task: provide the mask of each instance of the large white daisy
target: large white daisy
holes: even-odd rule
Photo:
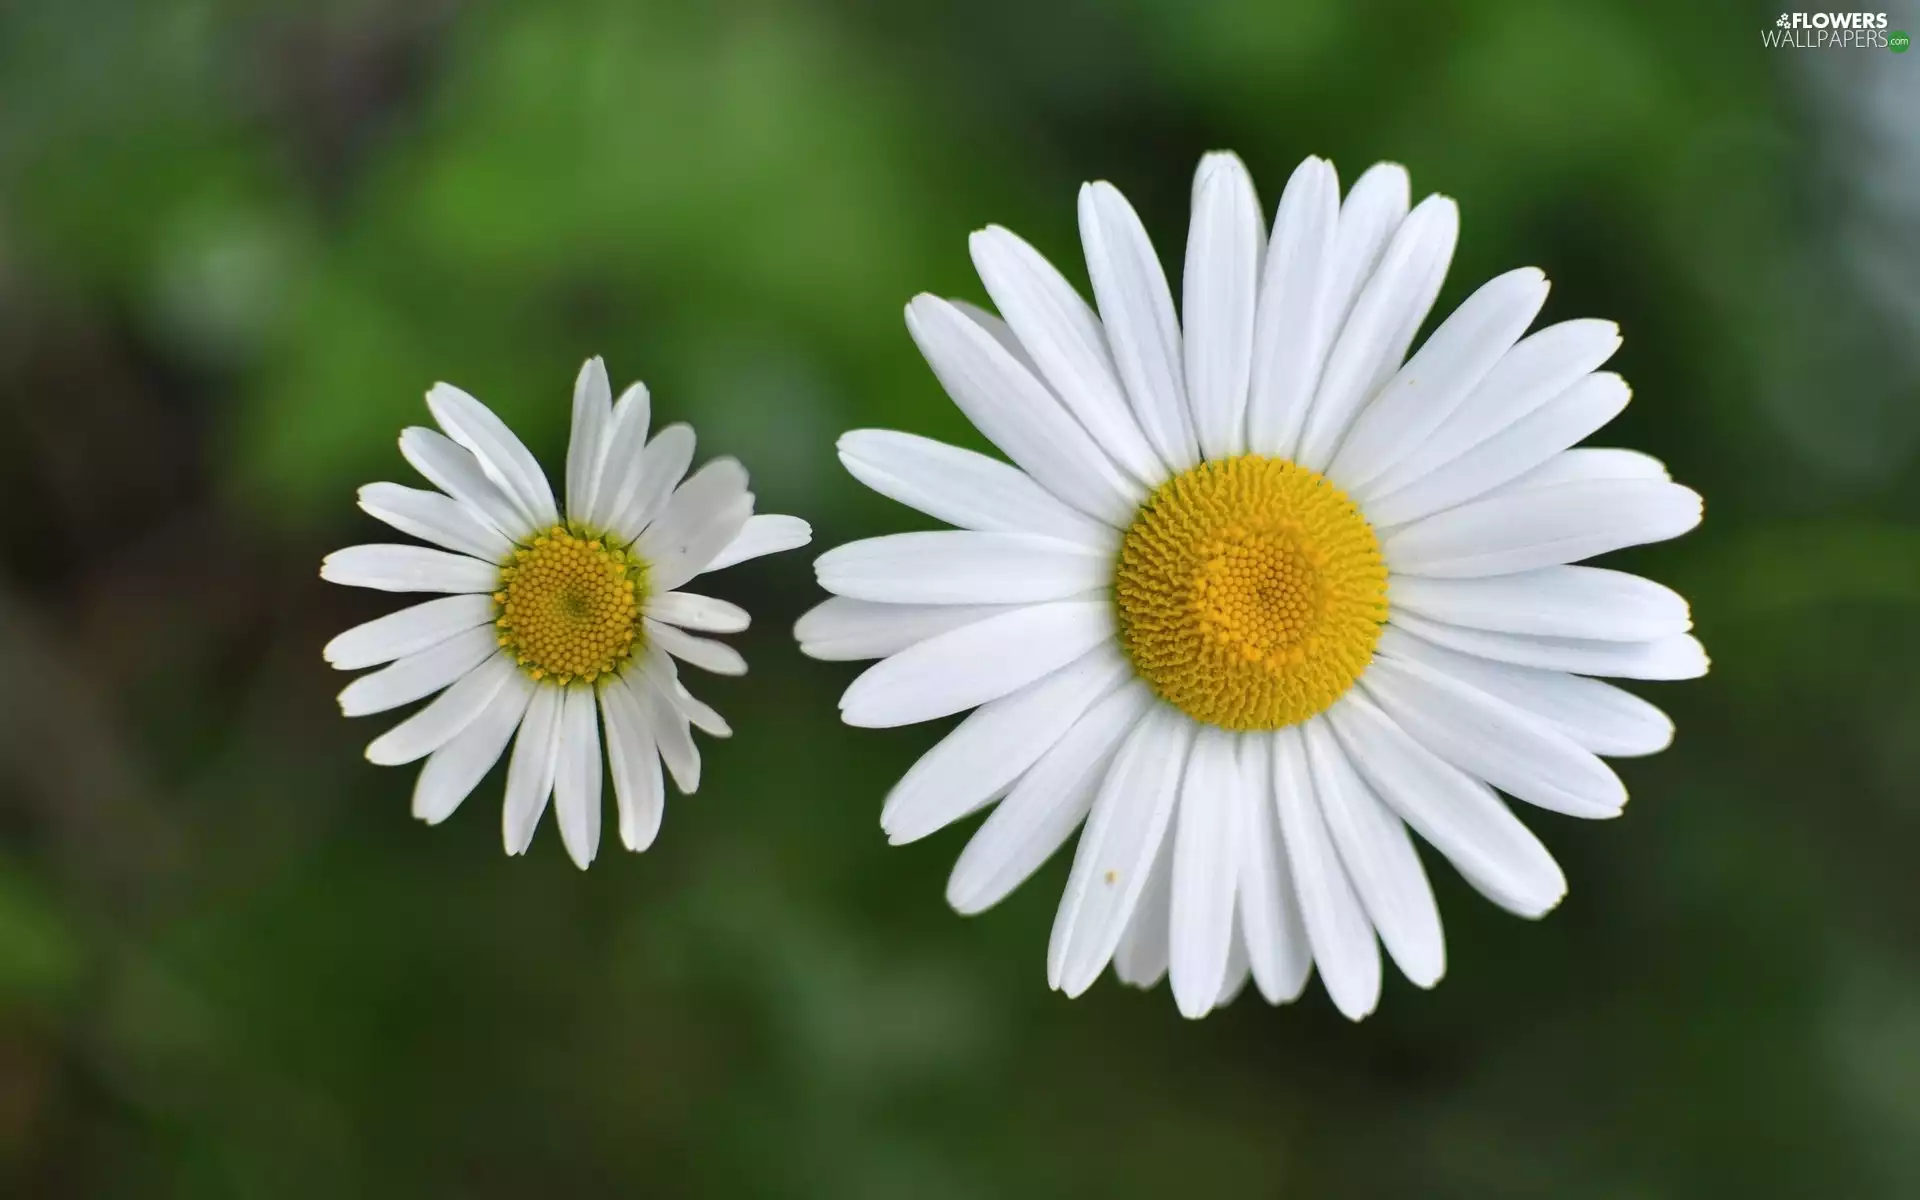
[[[1411,209],[1404,169],[1378,164],[1341,199],[1333,166],[1310,158],[1290,177],[1269,232],[1245,166],[1231,154],[1208,155],[1195,178],[1180,315],[1141,220],[1110,184],[1083,186],[1078,217],[1097,311],[1029,244],[998,226],[972,235],[973,260],[1001,316],[922,294],[906,309],[909,330],[953,400],[1014,465],[904,433],[862,429],[840,439],[841,461],[867,487],[961,529],[870,538],[828,551],[816,568],[830,598],[797,624],[802,649],[820,659],[876,659],[840,701],[848,724],[884,728],[975,710],[911,769],[889,795],[880,820],[893,843],[911,842],[998,801],[957,861],[946,896],[964,914],[995,905],[1085,823],[1048,949],[1050,985],[1078,996],[1112,963],[1123,980],[1148,988],[1168,974],[1180,1011],[1196,1018],[1233,997],[1250,976],[1271,1003],[1296,998],[1314,965],[1337,1008],[1356,1020],[1374,1009],[1382,983],[1379,944],[1414,984],[1431,987],[1445,970],[1441,924],[1409,825],[1497,905],[1537,918],[1565,894],[1561,869],[1497,793],[1578,818],[1617,816],[1627,795],[1600,755],[1648,755],[1670,743],[1672,724],[1652,705],[1591,676],[1676,680],[1707,670],[1684,599],[1658,583],[1573,561],[1686,533],[1701,519],[1701,499],[1642,453],[1572,447],[1622,411],[1629,389],[1601,367],[1620,343],[1612,322],[1571,320],[1523,337],[1548,293],[1542,272],[1525,267],[1491,280],[1405,357],[1449,266],[1459,223],[1453,200],[1433,195]]]
[[[441,382],[425,398],[442,431],[411,427],[399,439],[401,453],[438,491],[381,482],[360,489],[359,506],[375,518],[440,548],[400,544],[359,545],[326,556],[320,575],[331,582],[395,592],[449,593],[350,629],[325,646],[326,660],[343,671],[385,665],[355,680],[338,697],[349,717],[380,712],[441,694],[366,747],[369,760],[391,766],[426,758],[414,788],[413,814],[431,824],[447,819],[515,740],[506,780],[503,833],[508,854],[524,853],[552,795],[564,848],[582,869],[596,856],[601,831],[602,723],[623,846],[641,852],[655,840],[665,804],[661,762],[684,794],[697,789],[701,762],[690,729],[728,737],[726,721],[682,685],[674,659],[723,675],[743,674],[747,664],[731,646],[687,632],[733,633],[748,627],[748,613],[732,603],[680,590],[698,575],[809,542],[808,524],[791,516],[755,515],[746,471],[733,458],[714,459],[688,477],[696,438],[687,424],[671,424],[649,439],[650,394],[636,383],[613,404],[605,365],[597,357],[584,364],[575,386],[563,516],[539,463],[499,417],[472,396]]]

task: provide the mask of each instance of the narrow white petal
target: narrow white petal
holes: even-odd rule
[[[918,643],[868,668],[847,690],[839,703],[844,722],[859,727],[888,727],[910,724],[960,712],[1011,692],[1067,664],[1115,634],[1111,602],[1103,601],[1062,601],[1022,607],[966,625]]]
[[[1617,374],[1599,373],[1584,377],[1560,396],[1413,483],[1389,494],[1363,502],[1370,519],[1380,528],[1417,520],[1486,494],[1534,470],[1613,420],[1627,405],[1631,392]]]
[[[669,697],[676,708],[694,728],[718,738],[732,737],[732,728],[717,711],[694,696],[686,688],[684,683],[677,682]]]
[[[838,443],[839,458],[851,474],[872,490],[944,522],[968,530],[1040,534],[1084,545],[1111,549],[1117,542],[1117,531],[1064,503],[1018,468],[978,453],[910,434],[884,430],[854,430],[842,436]]]
[[[1170,908],[1173,846],[1174,838],[1170,831],[1162,840],[1148,873],[1148,877],[1113,954],[1113,964],[1116,976],[1123,983],[1142,990],[1152,989],[1167,975],[1171,956],[1171,915]]]
[[[909,331],[951,398],[983,434],[1052,494],[1085,513],[1118,528],[1130,520],[1144,493],[1140,484],[1123,473],[1039,380],[1003,349],[993,337],[943,299],[923,294],[911,301],[905,313]]]
[[[832,594],[885,603],[940,604],[1015,604],[1067,599],[1104,588],[1113,581],[1113,553],[1033,534],[948,530],[894,534],[847,543],[826,552],[815,562],[819,584]]]
[[[488,477],[473,454],[438,431],[417,426],[404,429],[399,439],[399,447],[404,458],[426,479],[455,499],[481,515],[511,539],[523,539],[535,529],[535,524],[498,485]]]
[[[338,695],[343,714],[355,717],[388,710],[416,701],[451,684],[497,651],[496,637],[489,626],[467,630],[428,648],[403,657],[381,669],[357,678]]]
[[[1649,641],[1688,632],[1693,626],[1687,601],[1672,589],[1635,575],[1608,569],[1579,566],[1555,566],[1509,575],[1464,579],[1394,576],[1390,582],[1391,603],[1395,608],[1447,623],[1498,632],[1617,641]]]
[[[1291,458],[1322,368],[1329,337],[1325,328],[1329,321],[1327,283],[1339,214],[1338,180],[1331,163],[1310,157],[1292,173],[1280,202],[1264,264],[1254,332],[1248,404],[1248,447],[1255,453]]]
[[[1362,680],[1362,689],[1398,726],[1439,757],[1472,776],[1488,782],[1520,800],[1575,817],[1597,819],[1618,816],[1627,801],[1626,789],[1616,775],[1599,759],[1546,722],[1490,694],[1421,663],[1378,655]]]
[[[1130,671],[1125,658],[1112,646],[1099,646],[1071,664],[1014,692],[980,706],[915,763],[888,795],[880,821],[892,845],[916,841],[973,812],[1001,793],[1066,734],[1097,700],[1115,688]]]
[[[971,235],[972,257],[985,286],[1039,375],[1103,450],[1138,481],[1152,487],[1166,475],[1166,468],[1145,438],[1116,375],[1099,318],[1060,273],[1037,250],[1009,230],[995,225]]]
[[[1330,999],[1342,1014],[1355,1022],[1374,1012],[1383,980],[1379,948],[1370,922],[1328,830],[1316,792],[1308,744],[1300,726],[1280,730],[1273,735],[1273,791],[1284,846],[1312,956]]]
[[[1703,646],[1691,635],[1677,635],[1648,642],[1627,642],[1523,635],[1466,628],[1432,620],[1410,612],[1394,612],[1389,622],[1426,640],[1456,651],[1505,663],[1585,675],[1655,680],[1693,679],[1707,673],[1709,662]]]
[[[752,495],[747,489],[747,471],[736,461],[727,457],[709,462],[685,481],[635,543],[635,550],[648,564],[648,586],[663,592],[676,589],[699,574],[738,536],[752,512]]]
[[[803,653],[826,662],[886,658],[924,640],[995,615],[1013,611],[1013,606],[896,605],[833,597],[812,608],[797,621],[794,632]]]
[[[612,398],[610,384],[603,360],[596,356],[586,361],[577,377],[573,397],[572,420],[565,475],[566,512],[577,519],[592,511],[612,428]]]
[[[537,461],[516,435],[492,410],[464,391],[443,382],[431,387],[426,398],[429,409],[448,436],[472,453],[489,479],[511,498],[524,516],[538,527],[557,523],[559,515],[548,481]]]
[[[1118,190],[1104,181],[1083,185],[1079,195],[1079,223],[1089,274],[1113,361],[1145,435],[1162,461],[1177,473],[1199,462],[1199,451],[1186,395],[1180,331],[1167,278],[1139,217]]]
[[[502,819],[503,842],[508,855],[522,855],[529,846],[552,793],[561,748],[563,689],[549,685],[536,687],[517,736],[508,769]]]
[[[750,626],[750,615],[744,608],[718,599],[685,592],[670,592],[649,598],[646,607],[646,616],[694,631],[728,634],[742,632]]]
[[[405,608],[351,628],[329,641],[322,651],[326,661],[337,669],[352,670],[378,665],[430,647],[475,626],[489,624],[497,613],[490,594],[466,593],[443,597]]]
[[[1501,274],[1478,289],[1449,316],[1357,416],[1328,469],[1330,477],[1357,497],[1372,495],[1366,488],[1433,434],[1514,345],[1544,304],[1549,289],[1545,275],[1536,268],[1528,267]]]
[[[1304,427],[1297,462],[1319,472],[1326,470],[1359,410],[1399,365],[1408,343],[1433,302],[1450,260],[1458,234],[1458,210],[1451,198],[1430,195],[1400,224],[1373,274],[1366,283],[1333,344]]]
[[[382,482],[366,485],[359,490],[359,506],[370,515],[399,530],[458,553],[496,562],[506,559],[514,543],[474,509],[442,493]]]
[[[491,593],[501,582],[498,564],[442,550],[404,544],[367,544],[344,548],[325,556],[320,577],[334,583],[393,592]]]
[[[745,675],[748,665],[736,649],[722,642],[692,636],[673,626],[650,619],[642,619],[645,636],[652,645],[692,665],[717,674],[733,676]]]
[[[683,422],[665,427],[645,445],[632,475],[632,491],[617,507],[610,528],[617,537],[631,543],[655,521],[685,476],[695,450],[696,439],[692,428]]]
[[[1610,321],[1583,319],[1547,326],[1516,343],[1432,435],[1416,445],[1372,485],[1372,494],[1383,495],[1422,478],[1547,403],[1606,362],[1621,344],[1618,327]]]
[[[625,390],[614,405],[602,438],[603,446],[593,482],[590,501],[584,509],[576,509],[569,503],[569,516],[584,520],[589,529],[602,532],[614,529],[623,510],[640,488],[642,480],[641,465],[650,425],[650,393],[642,383],[634,383]]]
[[[510,656],[497,652],[449,686],[429,704],[375,740],[366,748],[366,758],[379,765],[399,765],[425,757],[459,735],[485,710],[516,669]]]
[[[649,729],[668,772],[681,792],[690,795],[696,791],[700,780],[701,762],[697,747],[692,738],[689,718],[672,702],[671,693],[677,679],[672,663],[658,647],[650,647],[639,675],[625,677],[622,684]]]
[[[1049,945],[1049,985],[1071,996],[1081,995],[1108,966],[1144,888],[1171,817],[1195,726],[1185,715],[1165,705],[1155,705],[1131,732],[1109,767],[1083,831]]]
[[[1648,755],[1668,748],[1674,735],[1674,723],[1654,705],[1613,685],[1560,671],[1513,665],[1447,649],[1415,636],[1394,624],[1383,630],[1378,653],[1425,664],[1552,724],[1588,751],[1612,757]]]
[[[601,803],[603,781],[601,749],[595,692],[591,686],[577,685],[565,688],[560,723],[560,746],[553,788],[556,819],[565,849],[578,868],[587,869],[598,852],[602,821]]]
[[[1450,578],[1508,574],[1572,562],[1626,547],[1672,539],[1696,527],[1703,513],[1700,495],[1679,484],[1644,480],[1559,484],[1514,495],[1498,493],[1395,529],[1382,537],[1382,550],[1392,572]]]
[[[1225,1008],[1238,998],[1251,978],[1251,965],[1239,917],[1236,911],[1230,936],[1229,957],[1221,989],[1213,1003],[1215,1009]]]
[[[1258,197],[1244,164],[1234,154],[1208,153],[1198,168],[1186,256],[1182,304],[1184,364],[1187,390],[1202,454],[1210,458],[1222,458],[1246,451],[1246,409],[1264,231]]]
[[[1179,798],[1173,840],[1169,977],[1176,1002],[1183,1016],[1195,1020],[1210,1012],[1223,987],[1234,930],[1234,911],[1244,831],[1240,824],[1242,783],[1234,735],[1214,726],[1200,727],[1188,759]]]
[[[812,540],[812,527],[802,518],[777,514],[757,514],[749,517],[737,536],[707,564],[702,573],[710,573],[752,559],[805,546]]]
[[[1289,1002],[1301,995],[1312,967],[1312,955],[1279,827],[1271,756],[1274,739],[1259,733],[1240,737],[1239,760],[1242,782],[1237,794],[1242,806],[1240,876],[1237,910],[1252,975],[1263,996],[1272,1004]]]
[[[483,711],[463,731],[431,754],[416,779],[412,802],[412,815],[430,824],[438,824],[452,814],[500,758],[508,742],[519,725],[538,686],[521,672],[514,671],[504,680]]]
[[[1099,701],[1016,782],[974,834],[952,871],[946,890],[947,901],[962,914],[976,914],[999,902],[1035,872],[1060,847],[1085,818],[1116,747],[1145,712],[1153,697],[1144,685],[1134,681]]]
[[[651,732],[630,691],[616,679],[601,686],[600,695],[609,765],[614,786],[621,842],[628,851],[641,852],[649,848],[657,836],[664,811],[664,788],[660,759]]]
[[[1511,490],[1551,486],[1562,483],[1620,479],[1668,480],[1672,477],[1660,460],[1642,452],[1628,449],[1583,447],[1563,451],[1506,486]]]
[[[1316,793],[1325,823],[1355,892],[1387,952],[1406,977],[1418,987],[1432,988],[1444,974],[1446,959],[1441,921],[1431,887],[1412,839],[1401,819],[1384,805],[1351,762],[1326,721],[1310,721],[1304,727]]]
[[[1408,216],[1410,205],[1410,183],[1406,170],[1400,164],[1381,162],[1368,169],[1356,181],[1339,210],[1325,278],[1319,357],[1323,358],[1349,319],[1361,291],[1373,277],[1395,234]]]
[[[1538,840],[1487,787],[1451,766],[1419,744],[1370,701],[1351,691],[1326,713],[1350,759],[1386,803],[1459,869],[1476,887],[1523,916],[1538,917],[1556,905],[1566,892],[1565,880],[1557,864]]]
[[[1011,356],[1037,378],[1044,378],[1038,365],[1006,320],[992,312],[964,299],[948,296],[948,302],[991,336]]]

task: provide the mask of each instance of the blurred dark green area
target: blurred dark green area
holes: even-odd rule
[[[0,1195],[30,1197],[704,1196],[1849,1197],[1920,1196],[1920,473],[1920,55],[1762,49],[1774,11],[1739,5],[1181,0],[537,4],[23,0],[0,10]],[[737,728],[642,858],[609,846],[582,876],[546,825],[525,861],[500,854],[498,776],[440,830],[407,816],[412,771],[374,769],[359,751],[386,722],[340,719],[318,647],[391,603],[319,583],[321,554],[380,533],[351,503],[360,482],[410,478],[393,441],[442,377],[493,403],[557,469],[573,372],[592,353],[752,470],[762,509],[806,515],[826,545],[909,522],[839,471],[836,433],[876,423],[977,443],[904,336],[899,307],[920,289],[980,299],[964,235],[991,221],[1018,229],[1079,279],[1075,186],[1114,180],[1172,259],[1183,246],[1189,171],[1213,147],[1238,149],[1271,201],[1299,157],[1330,155],[1348,181],[1381,157],[1462,202],[1463,232],[1442,309],[1494,272],[1532,262],[1556,281],[1545,319],[1618,318],[1637,402],[1599,441],[1651,450],[1708,497],[1708,522],[1685,541],[1622,558],[1689,593],[1716,668],[1707,680],[1646,688],[1680,723],[1671,752],[1619,766],[1636,798],[1624,820],[1598,825],[1528,814],[1568,869],[1571,897],[1542,924],[1512,920],[1436,869],[1452,969],[1432,994],[1393,978],[1376,1016],[1350,1026],[1318,990],[1277,1011],[1251,995],[1200,1025],[1108,979],[1074,1003],[1045,989],[1044,952],[1062,861],[983,918],[956,919],[940,893],[964,830],[890,850],[876,825],[883,792],[936,732],[842,729],[833,702],[853,671],[800,658],[787,629],[817,597],[804,553],[723,574],[713,589],[754,609],[750,678],[700,687]]]

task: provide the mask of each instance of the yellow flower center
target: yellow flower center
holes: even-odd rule
[[[641,606],[646,597],[646,564],[626,549],[555,526],[514,551],[512,561],[502,569],[503,589],[492,596],[498,607],[499,642],[536,681],[548,677],[563,685],[577,678],[590,682],[616,668],[644,643],[640,622]]]
[[[1166,482],[1150,496],[1123,537],[1115,583],[1121,641],[1139,674],[1164,699],[1198,721],[1236,731],[1276,729],[1303,721],[1327,709],[1350,688],[1369,663],[1387,616],[1387,571],[1375,532],[1348,497],[1320,474],[1283,459],[1246,455],[1202,463]]]

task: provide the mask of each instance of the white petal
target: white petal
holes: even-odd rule
[[[1214,1009],[1225,1008],[1238,998],[1251,977],[1251,966],[1237,911],[1236,911],[1231,932],[1228,963],[1220,992],[1213,1002]]]
[[[1625,407],[1631,394],[1623,380],[1609,372],[1587,376],[1558,397],[1468,451],[1406,487],[1365,503],[1366,512],[1377,526],[1390,526],[1419,519],[1478,497],[1528,473],[1613,420]]]
[[[1012,604],[1067,599],[1101,589],[1113,582],[1114,555],[1039,535],[948,530],[894,534],[844,544],[825,553],[815,563],[820,586],[835,594],[884,603],[945,604]]]
[[[971,235],[972,258],[988,291],[1040,377],[1106,453],[1137,480],[1151,487],[1166,475],[1166,469],[1145,438],[1115,374],[1099,319],[1062,275],[1030,245],[1005,228],[993,226]]]
[[[1059,848],[1087,814],[1115,748],[1145,712],[1153,697],[1145,686],[1134,681],[1100,700],[1016,782],[972,837],[952,871],[946,890],[947,901],[962,914],[976,914],[999,902],[1035,872]]]
[[[1184,361],[1187,390],[1202,454],[1219,459],[1246,451],[1246,409],[1264,230],[1258,197],[1244,164],[1234,154],[1217,152],[1206,155],[1198,168],[1186,256],[1182,306]]]
[[[536,687],[521,725],[508,766],[505,802],[502,815],[503,842],[508,855],[522,855],[528,847],[551,795],[558,766],[562,735],[563,689],[549,685]]]
[[[610,527],[616,536],[630,543],[654,522],[685,476],[694,452],[696,440],[693,430],[686,423],[675,423],[663,429],[647,443],[632,474],[632,491],[619,506]]]
[[[1382,548],[1391,572],[1451,578],[1508,574],[1576,561],[1626,547],[1671,539],[1692,530],[1702,518],[1700,495],[1679,484],[1640,480],[1564,484],[1529,490],[1516,495],[1496,494],[1395,529],[1382,538]]]
[[[630,691],[616,679],[601,687],[601,703],[608,757],[616,797],[620,838],[627,850],[640,853],[650,847],[658,834],[664,810],[664,789],[660,760],[651,732]]]
[[[1356,895],[1392,959],[1411,983],[1430,989],[1445,972],[1445,947],[1437,906],[1417,852],[1404,824],[1381,802],[1344,753],[1327,722],[1315,720],[1303,726],[1320,811]]]
[[[1037,378],[1045,379],[1038,365],[1007,322],[998,315],[964,299],[948,297],[948,302],[991,336],[1011,356]]]
[[[1282,837],[1308,940],[1325,989],[1338,1010],[1350,1020],[1359,1021],[1376,1009],[1382,980],[1380,953],[1372,926],[1334,845],[1316,794],[1308,745],[1300,726],[1282,729],[1273,735],[1273,790]]]
[[[738,676],[747,673],[747,664],[739,652],[724,643],[690,635],[673,626],[643,618],[643,628],[649,642],[677,658],[716,674]]]
[[[1432,435],[1420,443],[1372,485],[1371,494],[1383,495],[1420,479],[1547,403],[1603,364],[1617,350],[1621,341],[1617,325],[1609,321],[1582,319],[1549,326],[1517,342]]]
[[[1301,994],[1312,968],[1312,957],[1279,827],[1271,759],[1273,738],[1251,733],[1240,738],[1239,757],[1242,782],[1237,794],[1242,806],[1240,876],[1237,910],[1252,974],[1263,996],[1273,1004],[1290,1002]]]
[[[847,661],[888,657],[929,638],[994,615],[1013,611],[1013,606],[896,605],[833,597],[812,608],[797,621],[794,632],[803,653],[825,661]]]
[[[536,526],[550,526],[560,519],[548,481],[537,460],[505,423],[492,410],[464,391],[445,383],[436,383],[426,395],[428,407],[446,434],[473,454],[488,477],[503,490],[526,518]]]
[[[597,356],[586,361],[577,377],[574,391],[571,430],[566,466],[566,511],[571,516],[581,518],[592,510],[612,427],[612,398],[610,384],[603,360]]]
[[[389,710],[425,697],[448,686],[496,652],[498,643],[492,629],[484,626],[459,633],[431,647],[402,657],[388,666],[355,679],[338,696],[344,715],[357,716]]]
[[[1395,723],[1443,760],[1523,801],[1579,818],[1596,819],[1618,816],[1628,799],[1624,785],[1602,761],[1547,723],[1494,696],[1421,663],[1379,655],[1364,676],[1362,688]]]
[[[627,678],[628,691],[651,732],[662,759],[675,784],[683,794],[693,794],[697,789],[701,773],[701,762],[697,746],[691,737],[690,718],[674,701],[674,692],[678,684],[677,671],[671,658],[657,645],[649,645],[638,674]]]
[[[1425,664],[1550,723],[1587,750],[1607,756],[1636,756],[1656,753],[1670,746],[1674,732],[1673,722],[1653,704],[1610,684],[1560,671],[1513,665],[1449,650],[1419,638],[1392,624],[1382,632],[1378,653]]]
[[[797,517],[775,514],[751,515],[738,535],[707,564],[702,573],[710,573],[752,559],[805,546],[813,539],[811,525]]]
[[[1425,749],[1370,701],[1351,691],[1326,713],[1350,759],[1384,801],[1475,884],[1521,915],[1538,916],[1553,908],[1566,893],[1565,879],[1556,863],[1534,835],[1485,787]]]
[[[1381,162],[1368,169],[1356,181],[1339,210],[1325,278],[1326,293],[1322,301],[1321,344],[1317,351],[1322,360],[1346,323],[1363,288],[1374,275],[1392,239],[1409,214],[1411,185],[1406,171],[1400,164]]]
[[[614,405],[602,438],[602,450],[593,480],[590,501],[583,509],[576,509],[569,501],[569,516],[584,520],[589,529],[602,532],[614,530],[621,514],[642,484],[641,466],[651,419],[649,391],[642,383],[634,383],[625,390]]]
[[[397,529],[462,554],[496,562],[507,558],[514,543],[475,510],[440,492],[412,488],[385,482],[366,485],[359,490],[359,507],[371,515]]]
[[[1240,774],[1235,735],[1211,726],[1201,726],[1194,740],[1179,797],[1173,845],[1169,974],[1175,999],[1183,1016],[1195,1020],[1210,1012],[1223,987],[1234,930],[1234,910],[1244,830],[1240,829]]]
[[[1198,463],[1199,451],[1186,396],[1180,332],[1167,279],[1142,223],[1119,191],[1104,181],[1083,185],[1079,195],[1079,223],[1089,274],[1114,364],[1145,435],[1162,461],[1177,472]]]
[[[322,649],[325,660],[339,670],[353,670],[385,663],[432,646],[472,627],[491,623],[497,612],[490,594],[468,593],[448,596],[407,607],[352,628],[336,636]]]
[[[1170,963],[1171,891],[1173,836],[1170,832],[1162,838],[1144,886],[1113,954],[1114,973],[1122,983],[1144,990],[1152,989],[1166,976]]]
[[[1111,548],[1117,544],[1117,531],[1067,505],[1017,468],[984,455],[913,435],[885,430],[856,430],[843,435],[838,442],[839,457],[850,473],[867,487],[900,503],[962,529],[1040,534],[1088,546]]]
[[[602,825],[601,801],[603,780],[600,739],[595,692],[591,686],[577,685],[563,689],[565,697],[561,714],[560,747],[553,789],[556,818],[564,846],[578,868],[585,870],[596,856]]]
[[[496,653],[450,686],[430,703],[370,744],[365,751],[368,760],[381,765],[400,765],[427,756],[460,734],[485,710],[516,669],[512,658],[503,653]]]
[[[986,332],[947,302],[923,293],[909,304],[906,315],[909,331],[951,398],[983,434],[1052,494],[1081,511],[1119,528],[1131,519],[1144,493],[1138,483],[1124,474],[1040,382]]]
[[[1109,767],[1083,831],[1049,944],[1049,985],[1074,997],[1088,989],[1109,963],[1139,899],[1169,823],[1195,726],[1185,715],[1165,705],[1155,705],[1131,732]]]
[[[717,711],[691,694],[682,683],[677,682],[669,696],[670,701],[692,726],[714,737],[721,738],[732,737],[731,727]]]
[[[893,727],[946,716],[1002,696],[1053,671],[1115,636],[1111,601],[1058,601],[1022,607],[975,622],[922,641],[868,668],[849,687],[840,701],[841,716],[847,724],[864,727]]]
[[[715,633],[738,633],[749,628],[750,615],[745,609],[725,601],[686,592],[669,592],[649,599],[646,606],[646,616],[687,629]]]
[[[1293,173],[1280,200],[1264,265],[1257,310],[1251,365],[1247,424],[1249,449],[1257,453],[1290,458],[1295,452],[1299,434],[1322,369],[1328,342],[1327,282],[1339,214],[1338,180],[1331,163],[1309,157]]]
[[[416,426],[404,429],[398,441],[402,456],[426,479],[455,499],[482,516],[511,539],[525,539],[535,528],[535,523],[523,513],[511,498],[487,476],[473,454],[436,430]]]
[[[1452,199],[1431,195],[1400,224],[1372,276],[1365,285],[1332,346],[1303,430],[1297,462],[1324,472],[1357,414],[1385,378],[1398,368],[1408,343],[1433,301],[1451,257],[1458,232],[1458,211]]]
[[[440,550],[405,544],[368,544],[349,547],[331,553],[322,561],[321,578],[338,584],[396,592],[491,593],[501,583],[498,564]]]
[[[695,577],[741,532],[752,511],[752,495],[747,490],[747,471],[734,459],[722,458],[710,461],[677,489],[656,520],[643,531],[634,548],[648,564],[648,586],[663,592],[673,590]]]
[[[1456,625],[1507,633],[1622,641],[1650,641],[1690,631],[1692,626],[1688,602],[1675,591],[1641,577],[1613,570],[1580,566],[1559,566],[1500,576],[1457,580],[1399,575],[1390,580],[1391,604],[1397,609]]]
[[[1527,267],[1501,274],[1478,289],[1450,315],[1358,415],[1327,472],[1351,494],[1368,497],[1367,487],[1429,437],[1514,345],[1545,303],[1548,281],[1537,268]]]
[[[1001,792],[1054,746],[1096,701],[1116,687],[1129,672],[1129,664],[1115,648],[1101,645],[1071,664],[1015,692],[980,706],[914,764],[888,795],[880,820],[891,844],[903,844],[920,839],[977,810]]]
[[[517,670],[510,673],[492,697],[485,710],[458,735],[430,755],[417,778],[412,801],[412,815],[430,824],[438,824],[452,814],[498,761],[512,735],[519,726],[538,685]]]
[[[1394,612],[1389,622],[1422,638],[1452,650],[1505,663],[1587,675],[1656,680],[1692,679],[1707,673],[1709,662],[1702,645],[1692,635],[1678,635],[1649,642],[1628,642],[1535,636],[1471,629],[1434,621],[1410,612]]]
[[[1562,483],[1618,479],[1640,479],[1667,480],[1672,478],[1661,460],[1642,452],[1627,449],[1582,447],[1561,452],[1508,485],[1510,490],[1550,486]]]

